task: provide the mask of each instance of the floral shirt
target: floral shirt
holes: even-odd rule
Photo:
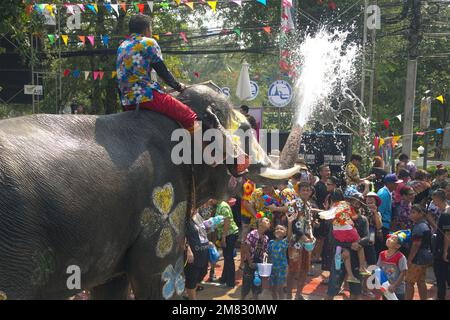
[[[288,264],[287,258],[287,254],[288,242],[287,238],[282,239],[284,240],[270,240],[269,244],[268,245],[268,253],[270,257],[271,261],[273,265],[273,268],[278,269],[286,269]]]
[[[135,105],[141,103],[151,101],[153,97],[152,93],[152,89],[160,90],[160,85],[156,82],[152,81],[151,76],[152,64],[163,61],[162,54],[159,46],[155,39],[144,37],[138,34],[132,34],[129,39],[123,41],[119,47],[117,55],[117,78],[121,102],[123,106]]]
[[[261,263],[263,260],[264,253],[266,253],[268,248],[268,237],[264,234],[261,238],[257,230],[255,229],[250,232],[247,236],[245,240],[245,245],[246,243],[249,247],[249,251],[251,259],[254,263],[259,262],[257,263]]]
[[[301,237],[304,235],[310,238],[314,237],[313,236],[312,231],[312,219],[310,211],[311,207],[308,202],[303,202],[302,200],[298,199],[296,207],[299,214],[296,220],[293,221],[292,230],[292,237],[290,243],[291,246],[297,249],[301,249],[302,245]]]
[[[351,162],[346,166],[345,172],[346,176],[346,182],[348,186],[351,185],[359,184],[360,182],[360,177],[358,168]]]
[[[401,200],[399,204],[397,205],[395,219],[393,219],[393,223],[392,230],[398,230],[411,229],[412,227],[412,222],[409,217],[411,212],[412,207],[411,203],[407,201]]]

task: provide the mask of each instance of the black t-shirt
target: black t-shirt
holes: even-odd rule
[[[194,265],[201,267],[203,265],[208,263],[208,250],[209,242],[206,231],[202,225],[203,220],[199,214],[195,214],[188,222],[186,228],[186,238],[189,245],[193,253],[194,257]]]
[[[420,265],[425,265],[431,262],[431,230],[428,224],[425,220],[421,220],[414,225],[411,231],[411,238],[413,242],[416,240],[421,240],[421,244],[417,252],[417,253],[413,259],[412,263]]]
[[[249,122],[252,129],[257,130],[257,126],[256,119],[252,116],[248,114],[247,113],[246,117]]]
[[[375,178],[373,181],[375,189],[375,193],[376,192],[384,186],[384,181],[383,183],[384,178],[387,174],[387,172],[381,168],[379,168],[373,167],[370,172],[369,174],[375,174]]]
[[[315,186],[315,194],[318,208],[323,210],[324,208],[324,204],[326,197],[328,194],[327,188],[326,184],[322,181],[318,181]]]
[[[439,217],[437,225],[438,227],[436,238],[436,244],[435,251],[434,253],[436,258],[441,259],[442,259],[444,244],[444,240],[445,232],[449,232],[450,230],[450,213],[444,213]],[[450,254],[450,247],[449,249],[449,256]]]

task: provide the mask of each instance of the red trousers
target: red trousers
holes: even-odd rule
[[[156,90],[152,90],[153,96],[153,100],[139,104],[139,108],[154,111],[163,114],[176,121],[180,123],[182,127],[190,131],[193,131],[194,123],[197,119],[196,113],[186,105],[168,94],[162,93]],[[131,105],[129,106],[124,106],[125,111],[135,110],[136,105]]]

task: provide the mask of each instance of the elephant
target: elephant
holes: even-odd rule
[[[65,115],[37,114],[0,121],[0,292],[4,299],[66,299],[84,290],[89,290],[93,299],[126,299],[130,285],[137,299],[169,299],[180,295],[184,288],[183,261],[185,224],[192,209],[212,198],[227,199],[234,188],[241,188],[225,165],[210,166],[205,164],[192,165],[186,164],[175,165],[171,160],[171,150],[177,143],[171,140],[171,132],[180,127],[175,121],[153,111],[138,110],[108,115]],[[189,87],[177,97],[190,106],[201,117],[209,105],[225,128],[230,125],[230,117],[236,113],[224,97],[215,90],[213,85],[203,84]],[[284,179],[298,171],[297,165],[285,171],[271,168],[264,153],[260,165],[250,165],[248,175],[252,179]],[[244,118],[238,116],[240,126],[249,127]]]

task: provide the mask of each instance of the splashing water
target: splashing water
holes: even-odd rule
[[[300,45],[294,52],[294,56],[296,61],[298,78],[295,82],[296,96],[295,100],[297,109],[296,114],[297,123],[303,127],[311,117],[316,110],[324,110],[333,111],[331,107],[332,98],[345,92],[348,88],[350,83],[354,77],[356,70],[356,60],[360,51],[358,45],[354,43],[348,43],[347,38],[351,31],[338,31],[330,32],[323,27],[314,34],[306,34],[305,38]]]

